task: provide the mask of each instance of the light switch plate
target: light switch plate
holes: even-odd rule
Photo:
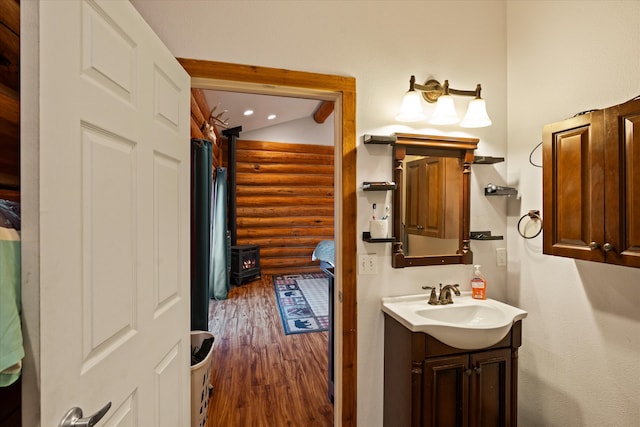
[[[358,270],[359,274],[364,275],[370,275],[377,274],[377,259],[376,255],[367,254],[359,255]]]
[[[500,267],[503,267],[507,265],[507,257],[506,248],[497,248],[496,251],[496,265]]]

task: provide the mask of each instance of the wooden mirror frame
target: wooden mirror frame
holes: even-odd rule
[[[413,134],[395,133],[396,140],[393,146],[393,174],[397,187],[393,196],[393,234],[395,238],[392,248],[392,267],[397,268],[420,266],[458,264],[472,264],[473,256],[470,246],[470,181],[471,165],[474,159],[474,152],[480,139],[470,138]],[[405,187],[403,176],[404,161],[407,154],[428,155],[459,158],[462,164],[460,186],[459,208],[462,213],[459,220],[458,249],[457,254],[448,254],[424,256],[405,256],[403,249],[403,199],[402,195]]]

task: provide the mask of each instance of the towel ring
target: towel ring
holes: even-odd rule
[[[543,223],[542,219],[540,215],[540,211],[536,210],[530,210],[528,213],[523,215],[519,220],[517,226],[517,230],[521,237],[528,239],[532,239],[538,236],[542,231],[543,227]],[[521,224],[523,220],[528,217],[532,220],[540,221],[540,226],[537,232],[532,236],[526,236],[521,230]]]

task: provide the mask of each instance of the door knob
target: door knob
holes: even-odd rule
[[[82,418],[83,416],[83,412],[81,408],[77,407],[72,408],[68,411],[60,422],[58,427],[90,427],[94,426],[101,420],[111,407],[111,402],[108,402],[104,407],[94,414],[86,418]]]

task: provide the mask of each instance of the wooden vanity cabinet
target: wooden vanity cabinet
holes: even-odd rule
[[[543,214],[544,221],[543,252],[547,254],[634,267],[640,266],[640,99],[615,106],[583,114],[554,124],[546,125],[543,129]]]
[[[459,159],[452,157],[437,157],[430,156],[406,163],[406,232],[412,234],[445,239],[457,239],[459,232],[459,221],[460,165]]]
[[[484,426],[503,427],[517,426],[517,351],[521,344],[521,321],[516,322],[506,338],[490,348],[472,351],[453,348],[424,333],[412,332],[385,313],[384,406],[384,427],[480,427]]]

